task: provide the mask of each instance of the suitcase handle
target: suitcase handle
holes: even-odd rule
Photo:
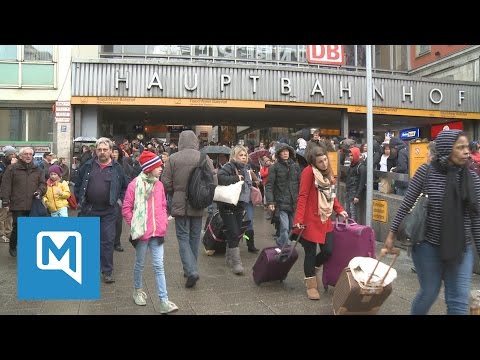
[[[389,251],[393,254],[393,258],[390,264],[388,269],[385,273],[384,277],[382,279],[381,284],[383,285],[384,281],[386,278],[390,270],[391,269],[400,253],[400,249],[398,248],[394,248]],[[379,264],[381,259],[389,252],[386,248],[382,248],[378,257],[376,265],[365,284],[366,285],[368,285],[373,276],[374,273]]]
[[[293,241],[295,245],[291,246],[288,245],[288,241],[283,245],[280,252],[277,256],[277,260],[281,262],[284,262],[288,260],[293,252],[299,240],[302,235],[304,230],[306,227],[306,225],[301,225],[298,227],[300,230],[296,240]],[[284,249],[289,246],[290,247],[290,251],[284,253]]]
[[[340,217],[344,217],[340,215],[337,215],[336,217],[335,226],[336,230],[341,231],[346,231],[349,227],[351,225],[355,225],[357,224],[355,220],[348,217],[343,219],[345,220],[341,222],[339,220]],[[348,223],[350,222],[351,224]]]

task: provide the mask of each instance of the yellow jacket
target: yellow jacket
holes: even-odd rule
[[[67,200],[70,196],[70,191],[67,181],[62,181],[52,182],[50,178],[47,181],[47,190],[43,198],[43,200],[49,211],[51,213],[55,212],[64,207],[68,206]],[[61,190],[61,195],[57,194],[57,190]]]

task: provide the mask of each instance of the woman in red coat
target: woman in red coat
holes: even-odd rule
[[[329,163],[326,150],[318,145],[314,145],[307,153],[307,161],[309,165],[304,169],[301,175],[297,206],[294,220],[295,228],[294,232],[298,233],[300,226],[305,225],[305,229],[300,240],[305,252],[304,267],[305,280],[308,298],[312,300],[319,300],[320,296],[318,290],[316,271],[331,255],[333,242],[333,225],[330,219],[333,211],[345,217],[345,219],[348,215],[335,196],[333,172]],[[320,251],[317,255],[317,243],[320,247]]]

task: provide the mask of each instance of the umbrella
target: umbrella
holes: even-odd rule
[[[265,149],[261,149],[253,152],[249,154],[249,158],[251,162],[255,163],[259,163],[260,159],[264,156],[270,156],[270,152],[269,151]]]
[[[200,152],[208,154],[223,154],[230,155],[231,149],[231,148],[224,146],[205,146],[200,149]]]
[[[76,138],[72,141],[77,142],[95,142],[98,140],[94,137],[89,137],[81,136]]]

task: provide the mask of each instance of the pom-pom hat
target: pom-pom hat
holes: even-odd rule
[[[163,164],[159,156],[158,156],[152,152],[146,150],[141,153],[141,154],[138,159],[139,162],[141,166],[143,172],[146,173],[150,172],[154,169],[161,166]]]

